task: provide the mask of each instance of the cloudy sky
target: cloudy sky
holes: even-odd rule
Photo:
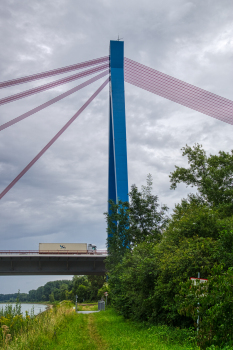
[[[160,71],[230,99],[233,99],[232,75],[233,71],[233,3],[229,0],[188,1],[184,0],[100,0],[92,1],[70,0],[1,0],[0,5],[0,81],[7,80],[73,64],[108,55],[110,40],[115,40],[119,36],[125,41],[125,56]],[[0,202],[0,249],[38,249],[39,242],[83,242],[96,244],[98,248],[104,248],[106,240],[106,225],[104,216],[107,206],[108,128],[108,86],[101,93],[49,150]],[[219,150],[231,151],[233,126],[231,126],[125,83],[129,185],[136,184],[140,187],[144,184],[148,173],[152,174],[154,181],[154,194],[158,194],[160,203],[168,205],[170,209],[191,191],[181,184],[175,192],[170,190],[169,173],[174,170],[174,165],[186,165],[186,160],[182,158],[180,148],[187,144],[201,143],[208,153],[216,154]],[[100,85],[104,78],[65,99],[5,130],[0,132],[0,193],[74,114]],[[18,116],[79,84],[81,80],[0,107],[1,124]],[[26,292],[51,280],[59,279],[58,275],[33,277],[0,277],[0,293]],[[0,98],[10,95],[55,79],[51,78],[28,84],[0,90]]]

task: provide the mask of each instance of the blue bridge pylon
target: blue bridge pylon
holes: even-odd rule
[[[119,200],[124,201],[128,201],[128,179],[127,156],[126,122],[125,107],[124,78],[124,42],[120,41],[110,41],[110,75],[109,108],[109,162],[108,185],[108,201],[113,200],[116,204]],[[110,214],[110,206],[108,203],[108,211]]]

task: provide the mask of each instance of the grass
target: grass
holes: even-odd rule
[[[74,349],[87,350],[91,349],[95,350],[99,349],[98,335],[93,332],[91,332],[89,319],[84,314],[76,314],[72,308],[64,304],[53,309],[51,309],[37,317],[35,319],[28,331],[18,335],[13,341],[4,344],[0,349],[17,350],[52,350],[56,349],[63,350]],[[101,349],[105,350],[102,346]]]
[[[98,310],[98,306],[97,302],[96,304],[91,303],[93,304],[85,304],[87,305],[78,304],[78,311],[96,311]]]
[[[158,326],[146,327],[141,324],[126,320],[122,317],[116,314],[115,311],[110,309],[105,312],[101,312],[97,314],[90,314],[91,321],[95,326],[98,332],[98,334],[102,339],[105,344],[108,344],[106,349],[113,350],[136,349],[170,350],[199,349],[195,344],[192,332],[185,330],[174,329],[164,326]]]
[[[71,323],[76,316],[71,307],[71,305],[64,304],[64,305],[55,307],[44,312],[35,317],[26,316],[25,318],[20,315],[14,316],[13,312],[11,316],[10,313],[0,317],[1,330],[2,332],[1,343],[2,349],[18,349],[23,350],[30,349],[34,350],[45,349],[51,349],[51,345],[56,339],[57,334],[62,333],[67,324]]]
[[[77,350],[109,350],[132,350],[136,349],[155,350],[190,350],[198,349],[194,343],[191,332],[162,326],[145,327],[141,324],[125,320],[120,316],[116,314],[114,310],[110,309],[104,312],[89,314],[76,314],[73,309],[72,305],[68,305],[64,304],[46,312],[42,315],[35,318],[35,322],[31,324],[27,332],[23,332],[12,341],[5,345],[4,349],[13,350]],[[97,305],[88,305],[82,307],[90,308],[97,307]]]

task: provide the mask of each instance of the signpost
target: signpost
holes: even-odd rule
[[[198,283],[201,284],[205,283],[209,280],[207,279],[201,279],[200,276],[200,272],[198,272],[198,278],[190,277],[191,282],[192,280],[193,285],[195,285],[196,287],[197,283],[197,281],[199,281]],[[199,312],[199,305],[200,305],[198,301],[198,306],[197,311],[198,315],[197,322],[197,334],[199,330],[200,321]],[[200,296],[204,296],[204,293],[200,295]]]
[[[107,300],[108,292],[105,292],[104,294],[106,298],[106,309],[107,307]]]
[[[75,309],[77,313],[77,302],[78,296],[76,294],[76,298]]]

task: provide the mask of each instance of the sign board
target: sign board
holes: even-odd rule
[[[193,283],[193,285],[194,285],[198,284],[196,283],[198,279],[200,282],[200,284],[203,283],[207,282],[209,280],[207,279],[198,278],[190,277],[190,279]]]
[[[207,282],[209,280],[207,279],[198,278],[190,277],[190,281],[191,280],[193,285],[195,286],[197,285],[197,281],[199,281],[199,284],[203,284]],[[207,285],[206,287],[202,286],[201,289],[202,290],[205,292],[207,291],[207,287],[206,289]],[[204,293],[200,295],[200,296],[204,296]]]
[[[107,296],[108,296],[108,292],[105,292],[104,295]]]

